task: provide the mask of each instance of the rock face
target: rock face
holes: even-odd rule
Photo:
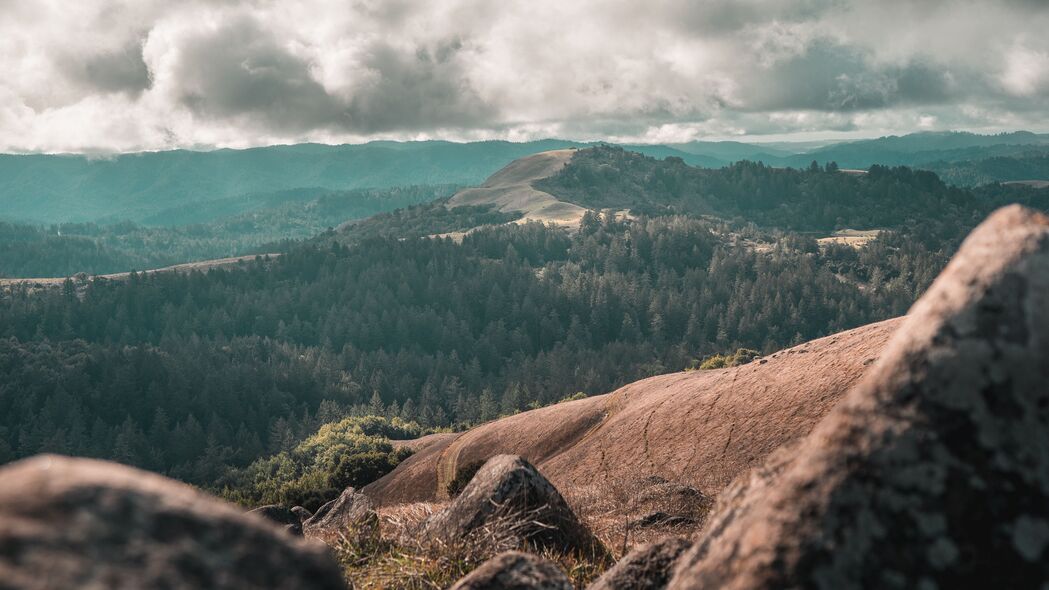
[[[527,553],[511,551],[500,554],[491,559],[452,586],[451,590],[573,590],[571,582],[555,564],[541,557]]]
[[[341,534],[368,534],[374,531],[378,525],[378,517],[371,502],[367,497],[350,487],[343,491],[339,498],[329,502],[320,507],[317,512],[302,523],[303,532],[306,537],[330,541],[337,538]]]
[[[302,528],[300,519],[298,515],[292,511],[279,505],[265,505],[249,511],[249,514],[254,514],[281,525],[283,529],[296,536],[302,536]]]
[[[681,554],[692,545],[689,541],[680,537],[671,537],[663,540],[643,545],[630,552],[587,588],[587,590],[660,590],[665,588],[671,576],[675,562]]]
[[[510,536],[523,540],[536,547],[564,551],[574,551],[597,555],[605,553],[599,542],[579,521],[561,495],[528,461],[514,455],[499,455],[487,461],[457,498],[444,510],[433,515],[425,524],[424,535],[431,539],[450,544],[460,542],[479,531],[499,537]]]
[[[0,588],[36,589],[53,588],[206,588],[255,589],[267,588],[336,589],[345,588],[339,570],[324,547],[293,538],[269,523],[243,513],[240,509],[161,476],[102,461],[44,455],[13,463],[0,469]]]
[[[762,468],[741,479],[723,494],[702,538],[679,561],[670,589],[739,589],[783,587],[840,588],[883,588],[1042,587],[1049,578],[1049,233],[1049,217],[1015,206],[996,212],[967,238],[958,254],[912,310],[875,366],[806,439],[773,455]]]

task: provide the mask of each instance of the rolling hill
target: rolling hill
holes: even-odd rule
[[[809,432],[879,355],[881,349],[901,320],[891,319],[827,337],[769,355],[742,366],[720,370],[673,373],[635,382],[611,393],[545,407],[493,421],[457,435],[440,435],[419,442],[419,451],[386,476],[364,488],[364,492],[381,505],[447,499],[446,486],[459,467],[500,454],[518,454],[531,460],[561,490],[595,488],[609,492],[634,480],[655,476],[694,486],[707,495],[714,495],[737,474],[755,465],[776,448]]]
[[[479,187],[462,190],[451,197],[446,206],[451,207],[489,205],[502,212],[516,212],[522,214],[521,221],[535,221],[573,227],[578,226],[586,208],[559,200],[551,194],[534,188],[533,183],[551,177],[560,171],[573,157],[575,149],[564,149],[544,152],[516,160],[491,176]]]

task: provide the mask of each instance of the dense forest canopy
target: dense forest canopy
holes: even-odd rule
[[[56,289],[7,288],[0,303],[0,462],[45,451],[113,458],[207,486],[226,486],[226,496],[248,503],[289,497],[313,503],[346,480],[360,483],[391,468],[404,455],[370,433],[366,415],[417,432],[466,426],[575,395],[603,393],[641,377],[693,367],[745,348],[764,352],[903,313],[936,275],[967,231],[994,207],[1013,199],[1045,208],[1049,190],[998,186],[973,191],[950,188],[928,173],[880,167],[861,177],[818,165],[799,172],[746,163],[712,172],[605,148],[582,153],[544,188],[593,207],[631,208],[632,217],[587,213],[576,232],[533,224],[504,224],[515,217],[479,207],[448,209],[442,199],[371,217],[301,243],[284,243],[282,257],[206,272],[133,275],[127,280],[70,281]],[[837,227],[887,229],[863,248],[818,243],[816,238]],[[355,450],[353,462],[338,464],[303,442],[316,435]],[[259,483],[277,470],[284,475],[272,488]],[[484,226],[453,239],[432,236]],[[318,428],[342,420],[338,435]]]

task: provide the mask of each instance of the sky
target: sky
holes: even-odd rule
[[[182,148],[241,147],[297,142],[356,143],[377,139],[526,140],[545,138],[660,143],[710,139],[772,140],[865,137],[929,130],[1049,130],[1049,0],[341,0],[0,0],[0,152],[114,152]]]

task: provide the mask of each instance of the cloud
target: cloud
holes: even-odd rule
[[[0,2],[0,150],[129,150],[208,145],[235,147],[294,141],[361,141],[374,138],[525,139],[546,136],[656,141],[674,138],[736,135],[905,132],[913,129],[1043,127],[1049,102],[1049,8],[1043,0],[712,0],[708,1],[546,0],[495,3],[482,0],[188,0],[181,2],[108,0]]]

